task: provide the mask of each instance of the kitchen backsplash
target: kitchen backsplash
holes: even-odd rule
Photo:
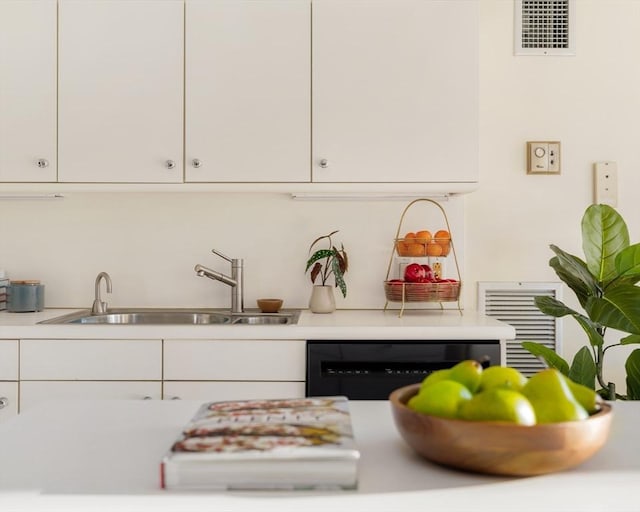
[[[113,294],[105,296],[112,306],[169,307],[229,307],[230,288],[216,281],[197,277],[193,269],[197,262],[228,275],[231,265],[209,252],[214,248],[231,257],[244,258],[246,307],[255,307],[255,299],[263,297],[282,297],[286,307],[307,308],[312,283],[304,270],[310,243],[316,238],[337,229],[334,243],[344,244],[349,256],[350,267],[346,277],[348,292],[346,300],[336,293],[337,308],[383,308],[385,303],[383,285],[401,214],[411,198],[404,200],[298,201],[287,194],[261,193],[78,193],[65,193],[65,198],[52,201],[25,200],[0,202],[0,260],[11,279],[38,279],[47,286],[46,307],[90,307],[94,294],[94,279],[100,271],[109,272],[113,282]],[[443,216],[433,205],[422,201],[410,209],[403,223],[403,231],[424,229],[437,230],[445,227]],[[447,214],[464,279],[464,198],[457,197],[441,202]]]

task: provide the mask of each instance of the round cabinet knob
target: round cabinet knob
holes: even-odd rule
[[[167,160],[165,163],[166,168],[169,169],[174,169],[176,165],[175,161],[171,160]]]
[[[152,397],[147,395],[148,396],[143,396],[142,400],[152,400]]]
[[[202,163],[200,159],[193,159],[192,162],[192,166],[195,168],[200,168],[202,165]]]
[[[178,396],[173,396],[172,395],[171,400],[180,400],[182,399]]]
[[[319,163],[320,167],[323,168],[328,168],[329,164],[327,159],[321,159]]]
[[[45,168],[49,166],[49,161],[46,159],[38,159],[37,162],[37,166],[40,168]]]
[[[9,404],[9,399],[6,397],[0,397],[0,409],[7,407]]]

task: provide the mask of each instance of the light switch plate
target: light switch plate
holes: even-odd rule
[[[597,204],[606,204],[612,207],[617,207],[618,192],[617,163],[614,161],[604,161],[594,163],[594,202]]]
[[[527,174],[560,174],[560,151],[561,145],[559,141],[529,141],[527,144]]]

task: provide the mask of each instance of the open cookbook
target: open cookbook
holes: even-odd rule
[[[354,489],[357,485],[357,465],[360,455],[355,444],[347,398],[341,396],[271,400],[255,400],[212,402],[203,404],[181,433],[161,462],[161,486],[166,489],[299,489],[338,488]]]

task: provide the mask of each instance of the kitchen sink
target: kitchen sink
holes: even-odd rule
[[[209,325],[213,324],[222,325],[284,325],[297,323],[300,311],[290,311],[270,314],[257,312],[233,313],[200,309],[144,309],[111,309],[102,314],[91,314],[91,310],[83,310],[40,322],[40,324],[70,324],[93,325],[101,324],[116,325]]]

